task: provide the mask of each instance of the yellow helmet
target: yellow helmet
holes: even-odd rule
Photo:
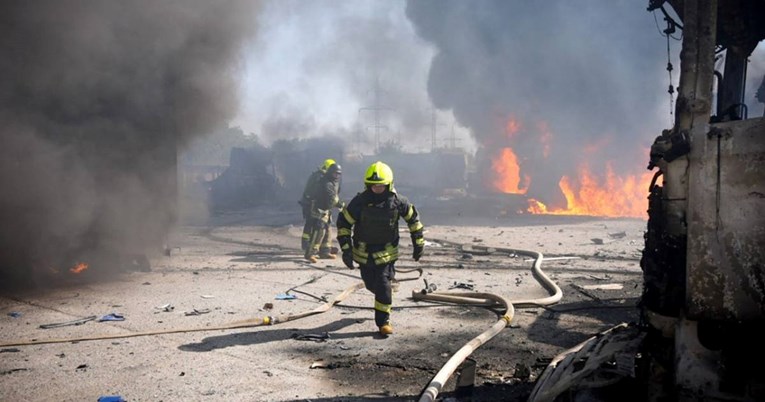
[[[378,161],[369,166],[366,172],[364,179],[364,183],[367,185],[381,184],[388,185],[392,185],[393,179],[393,172],[391,168],[386,164],[380,161]]]
[[[332,159],[326,159],[323,163],[320,169],[322,172],[326,173],[330,167],[331,166],[337,163],[336,162],[336,161]]]

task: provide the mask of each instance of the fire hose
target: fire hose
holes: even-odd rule
[[[504,252],[510,254],[521,255],[533,258],[532,272],[534,276],[550,294],[548,297],[537,299],[509,300],[501,296],[487,293],[465,292],[437,292],[413,291],[412,298],[417,301],[428,301],[501,308],[502,313],[498,321],[485,331],[467,343],[450,357],[450,358],[435,375],[420,395],[420,402],[433,402],[444,385],[461,363],[478,348],[502,331],[514,319],[515,307],[547,306],[558,302],[562,297],[562,291],[541,269],[543,255],[537,252],[517,249],[471,246],[474,251],[487,252]],[[215,327],[193,328],[140,332],[128,334],[108,335],[63,339],[35,339],[27,341],[16,341],[0,344],[1,347],[64,343],[97,340],[116,339],[177,333],[204,332],[218,330],[239,329],[278,324],[326,312],[356,291],[364,287],[363,281],[349,287],[314,309],[300,313],[261,317],[238,321]],[[418,277],[402,279],[398,282],[417,279],[423,274],[421,269],[399,271],[402,273],[419,271]],[[456,246],[461,244],[445,240],[432,239],[436,242]]]
[[[461,363],[474,351],[504,329],[514,318],[515,307],[521,307],[544,306],[556,303],[562,298],[562,291],[541,269],[543,255],[537,252],[506,248],[491,248],[492,250],[526,256],[533,258],[532,272],[534,276],[551,295],[540,299],[530,299],[511,301],[501,296],[485,293],[459,292],[429,292],[425,291],[413,292],[412,297],[416,300],[422,300],[444,302],[450,303],[500,307],[503,311],[499,320],[488,329],[467,343],[450,357],[429,383],[420,395],[419,402],[433,402],[444,385]],[[489,252],[490,247],[473,246],[474,249],[485,252]],[[458,243],[434,239],[435,242],[457,246]]]
[[[345,289],[340,293],[334,296],[321,305],[311,310],[299,313],[268,316],[237,321],[227,324],[211,327],[162,330],[158,331],[137,332],[128,334],[101,335],[95,336],[75,338],[49,339],[36,339],[25,341],[13,341],[0,344],[0,347],[6,347],[76,342],[98,340],[117,339],[157,335],[177,333],[203,332],[221,330],[248,328],[269,325],[274,325],[326,312],[336,305],[344,300],[351,294],[364,287],[363,282],[359,282]],[[422,274],[422,269],[411,270],[403,271],[404,273],[416,271],[420,274],[417,277],[400,279],[400,281],[415,280],[419,278]]]

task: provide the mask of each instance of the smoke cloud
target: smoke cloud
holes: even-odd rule
[[[347,142],[348,147],[359,145],[364,153],[375,152],[375,116],[371,108],[379,107],[380,142],[400,141],[408,151],[430,149],[431,104],[425,85],[433,48],[417,35],[405,14],[406,3],[402,1],[357,0],[353,1],[318,0],[314,1],[280,0],[267,2],[259,16],[260,35],[249,51],[258,56],[247,65],[252,81],[247,84],[248,91],[259,95],[245,99],[245,107],[253,113],[240,116],[238,123],[244,127],[252,127],[266,143],[282,139],[352,133]],[[439,123],[451,124],[450,112],[439,113]],[[439,132],[446,132],[448,128],[440,126]]]
[[[452,110],[459,123],[470,128],[480,147],[477,159],[484,162],[483,170],[491,170],[489,163],[498,148],[512,146],[521,168],[520,177],[529,176],[531,180],[528,195],[550,202],[562,202],[557,183],[563,175],[575,176],[578,167],[585,163],[596,173],[604,174],[609,163],[615,174],[638,174],[647,161],[647,148],[662,129],[671,126],[670,101],[666,91],[668,85],[666,40],[660,36],[646,3],[621,1],[608,3],[556,1],[542,3],[495,0],[476,2],[429,0],[408,1],[406,12],[418,34],[437,48],[428,77],[428,91],[433,102],[439,109]],[[673,41],[674,54],[681,44]]]
[[[67,1],[5,1],[0,8],[0,137],[0,222],[0,276],[7,285],[64,270],[89,255],[140,253],[161,248],[166,234],[175,219],[176,195],[176,149],[195,136],[227,122],[237,110],[237,72],[240,65],[239,53],[243,41],[254,32],[255,3],[250,1]],[[105,261],[98,269],[109,269]]]

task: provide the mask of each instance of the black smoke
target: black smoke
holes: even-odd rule
[[[6,285],[22,278],[48,278],[47,273],[64,270],[97,250],[116,255],[147,252],[160,249],[176,215],[176,150],[192,138],[224,123],[236,113],[237,74],[240,44],[254,31],[254,1],[65,1],[7,1],[0,6],[0,199],[0,277]],[[106,261],[98,269],[108,269]]]
[[[572,2],[563,0],[540,2],[493,0],[470,2],[455,0],[418,0],[408,2],[406,13],[420,36],[438,48],[429,73],[428,92],[437,108],[453,111],[460,124],[470,128],[480,147],[477,159],[487,161],[498,147],[511,146],[520,159],[522,174],[532,178],[528,194],[547,202],[560,199],[556,184],[563,175],[571,176],[582,163],[588,163],[595,173],[603,173],[610,162],[616,174],[640,174],[647,161],[646,150],[661,129],[671,125],[668,87],[666,41],[658,32],[654,18],[646,9],[648,2],[636,1],[601,2]],[[510,138],[505,127],[512,116],[521,124],[520,129]],[[674,54],[681,45],[673,40]],[[549,148],[544,147],[542,141],[547,136]]]

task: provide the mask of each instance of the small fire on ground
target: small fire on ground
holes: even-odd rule
[[[75,265],[75,266],[69,269],[70,272],[74,274],[79,274],[83,272],[88,269],[89,265],[86,263],[80,262],[76,264]]]

